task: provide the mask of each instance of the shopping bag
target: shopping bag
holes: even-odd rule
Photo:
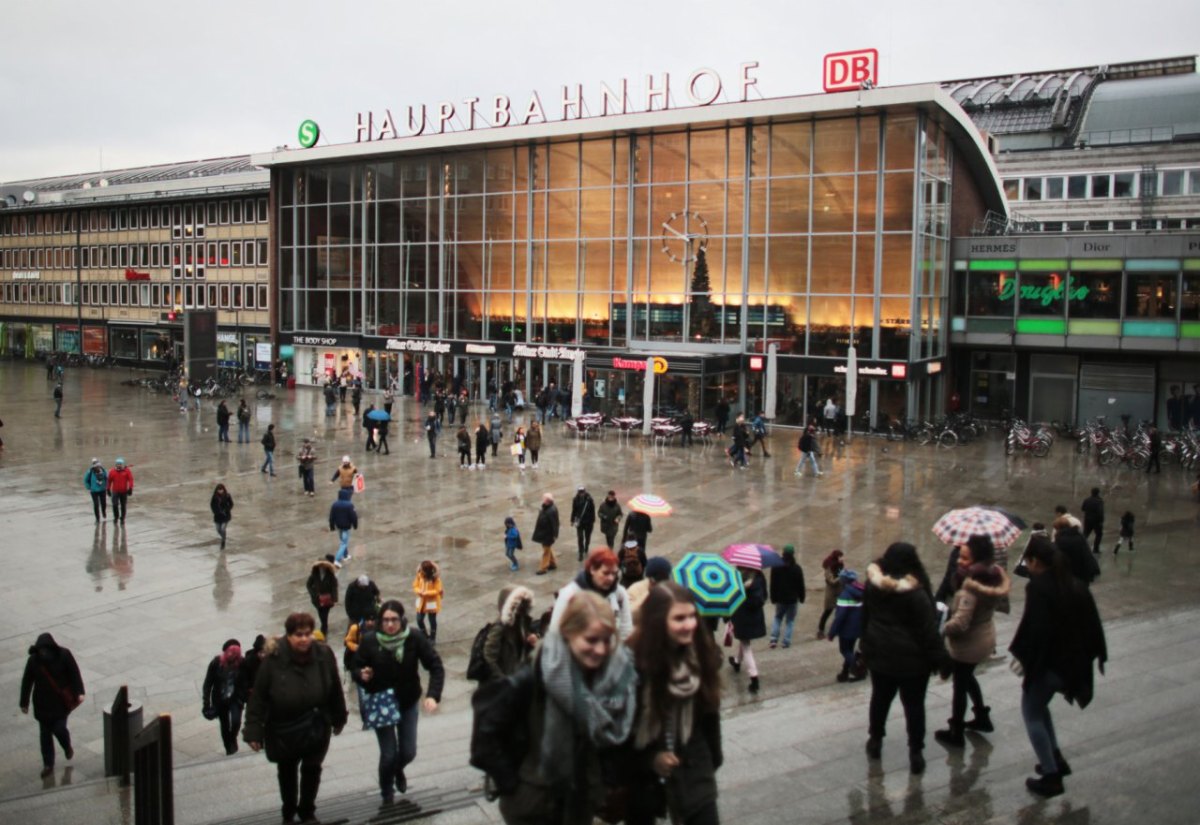
[[[515,444],[510,445],[510,454],[515,457],[519,456],[523,453],[522,445],[514,443]]]
[[[353,484],[355,492],[363,492],[365,489],[365,478],[361,473],[357,473],[354,478]]]

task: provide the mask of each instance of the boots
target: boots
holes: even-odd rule
[[[733,656],[728,657],[728,661],[734,673],[740,673],[740,669],[741,665]]]
[[[310,821],[315,819],[315,802],[319,788],[322,769],[320,765],[309,766],[301,765],[300,775],[299,801],[296,811],[302,821]]]
[[[836,678],[838,682],[843,683],[849,680],[849,666],[844,664],[843,667],[839,673]]]
[[[1072,770],[1069,764],[1065,759],[1059,749],[1055,749],[1053,752],[1054,757],[1059,769],[1059,777],[1065,777],[1071,775]],[[1035,767],[1035,772],[1039,775],[1044,775],[1043,769],[1039,762]]]
[[[913,774],[921,774],[925,771],[926,764],[921,748],[914,748],[910,747],[909,752],[910,772]]]
[[[964,727],[963,723],[955,721],[951,719],[947,729],[935,731],[934,736],[935,740],[948,747],[961,748],[965,746]]]
[[[966,722],[963,726],[965,729],[980,732],[985,732],[989,733],[994,731],[994,727],[990,719],[990,706],[974,707],[974,718]]]
[[[758,676],[751,677],[749,682],[748,691],[752,694],[756,694],[760,691],[759,678]]]
[[[866,751],[868,758],[876,760],[881,759],[882,737],[878,736],[870,736],[866,744]]]
[[[1064,792],[1064,788],[1061,774],[1046,774],[1036,778],[1026,778],[1026,786],[1028,790],[1044,798],[1049,798],[1060,795]]]

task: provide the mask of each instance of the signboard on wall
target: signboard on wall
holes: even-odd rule
[[[260,343],[255,344],[255,360],[257,369],[269,369],[271,364],[272,356],[272,346],[270,342]]]

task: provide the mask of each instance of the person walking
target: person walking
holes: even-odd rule
[[[480,688],[472,699],[475,712],[470,764],[485,771],[498,792],[500,814],[506,823],[591,823],[615,776],[615,748],[629,740],[636,714],[637,676],[629,649],[617,642],[615,620],[607,601],[592,592],[580,592],[567,606],[557,630],[547,632],[530,663],[508,678]]]
[[[431,459],[436,458],[436,443],[440,426],[435,412],[431,411],[427,416],[423,426],[427,437]]]
[[[1021,711],[1027,734],[1038,760],[1035,772],[1040,775],[1026,779],[1026,787],[1038,796],[1051,797],[1064,793],[1063,778],[1072,772],[1059,747],[1049,705],[1056,693],[1061,693],[1067,701],[1086,709],[1094,695],[1093,662],[1097,662],[1102,675],[1107,658],[1105,635],[1091,590],[1073,577],[1062,556],[1045,537],[1033,537],[1026,549],[1024,558],[1029,574],[1024,611],[1009,648],[1015,660],[1011,668],[1022,680]]]
[[[274,433],[275,424],[269,424],[266,432],[261,441],[264,450],[265,460],[259,472],[265,473],[269,473],[271,477],[275,477],[274,462],[273,457],[276,446],[276,441]]]
[[[870,672],[872,688],[869,709],[869,737],[866,748],[868,758],[880,759],[888,712],[898,692],[905,713],[911,774],[924,772],[925,696],[931,673],[948,668],[949,662],[938,628],[938,620],[929,579],[913,545],[897,541],[889,546],[882,556],[868,567],[864,605],[862,651]]]
[[[823,609],[818,621],[817,639],[825,638],[825,630],[826,622],[833,613],[837,605],[838,597],[843,586],[843,582],[839,575],[844,568],[844,553],[839,549],[834,549],[822,562],[822,571],[825,583]]]
[[[619,524],[623,516],[623,511],[616,497],[615,491],[609,490],[597,510],[599,518],[601,531],[605,537],[606,545],[615,549],[615,545]]]
[[[82,704],[85,698],[85,689],[78,666],[70,650],[58,645],[51,633],[41,633],[29,651],[20,687],[19,706],[23,714],[29,714],[31,698],[35,720],[39,723],[40,744],[43,766],[41,777],[46,778],[53,774],[55,762],[54,740],[58,742],[67,760],[73,759],[74,753],[67,723],[70,713]]]
[[[304,492],[310,497],[315,497],[314,470],[316,455],[311,438],[305,437],[297,456],[299,467],[299,474],[303,482]]]
[[[107,518],[107,487],[108,475],[98,458],[92,458],[91,463],[83,478],[83,482],[91,497],[96,523]]]
[[[363,396],[362,382],[360,378],[356,378],[351,393],[354,414],[357,418],[360,414],[360,409]]]
[[[312,604],[317,611],[320,622],[320,631],[324,636],[328,637],[328,622],[329,612],[338,600],[338,582],[335,566],[326,558],[317,561],[312,565],[309,576],[306,582],[306,588]]]
[[[626,825],[652,825],[661,816],[686,825],[718,823],[716,772],[723,763],[720,716],[721,655],[708,631],[701,625],[692,593],[674,582],[666,582],[647,596],[638,630],[628,642],[638,674],[638,712],[631,742],[634,754]]]
[[[581,591],[593,592],[603,597],[609,604],[615,616],[618,639],[623,641],[629,638],[633,629],[632,612],[626,590],[619,582],[619,566],[616,554],[609,548],[599,547],[590,552],[582,568],[573,580],[558,591],[550,619],[549,630],[557,628],[567,607],[573,596]]]
[[[1089,586],[1101,573],[1100,568],[1079,528],[1077,520],[1068,515],[1060,515],[1052,524],[1054,532],[1054,544],[1063,555],[1070,570],[1080,581]]]
[[[219,403],[216,412],[216,417],[218,428],[218,442],[229,443],[229,427],[232,414],[228,408],[224,398]]]
[[[637,541],[639,549],[639,556],[644,560],[647,556],[648,535],[653,531],[652,519],[649,515],[637,510],[632,510],[626,520],[622,538],[622,544],[629,540]]]
[[[571,524],[576,528],[578,544],[578,561],[582,562],[588,554],[592,532],[595,524],[596,510],[594,500],[586,490],[585,485],[579,485],[572,503],[570,518]]]
[[[526,447],[525,438],[526,440],[525,432],[523,427],[518,426],[514,434],[514,455],[521,471],[525,471]]]
[[[381,452],[385,455],[390,455],[390,446],[387,441],[390,428],[390,420],[386,419],[377,421],[376,428],[377,443],[375,448],[377,453]]]
[[[690,447],[694,445],[693,432],[695,421],[690,411],[685,409],[677,422],[680,428],[680,445],[684,447]]]
[[[774,649],[780,641],[781,624],[783,629],[782,644],[784,649],[790,648],[798,606],[805,601],[806,593],[805,581],[802,568],[797,564],[794,545],[784,545],[782,550],[783,566],[771,569],[769,595],[771,603],[776,606],[770,635],[769,648]]]
[[[519,566],[514,552],[519,549],[524,549],[519,532],[514,519],[510,515],[504,520],[505,532],[505,555],[509,562],[511,571],[517,571]]]
[[[338,398],[338,392],[331,380],[325,384],[323,391],[323,399],[325,403],[325,417],[335,417],[335,411]]]
[[[353,464],[349,455],[344,455],[339,466],[335,470],[331,477],[331,483],[337,482],[339,490],[339,494],[345,491],[349,492],[347,499],[352,498],[354,488],[355,478],[358,473],[357,467]]]
[[[750,423],[752,435],[752,440],[747,449],[747,453],[752,452],[753,448],[755,444],[762,443],[763,458],[770,457],[767,447],[767,425],[764,411],[759,411],[752,419]]]
[[[215,527],[220,539],[220,548],[223,552],[226,546],[227,530],[228,524],[231,520],[234,501],[223,483],[218,483],[215,488],[210,501],[210,507],[212,511]]]
[[[656,556],[648,559],[645,564],[642,578],[626,587],[627,594],[631,613],[635,627],[637,626],[640,607],[644,602],[652,588],[666,581],[670,580],[672,568],[670,560],[661,556]]]
[[[395,389],[392,381],[389,383],[385,390],[383,398],[384,402],[384,411],[390,415],[391,414],[395,399]]]
[[[1129,552],[1134,552],[1134,546],[1133,542],[1135,523],[1135,516],[1131,511],[1127,511],[1121,516],[1118,541],[1113,550],[1114,556],[1117,555],[1123,543],[1128,540]]]
[[[1160,433],[1156,426],[1151,426],[1148,433],[1148,445],[1149,455],[1146,472],[1148,474],[1152,472],[1157,473],[1161,473],[1160,457],[1162,446],[1162,441]]]
[[[498,451],[498,447],[503,438],[503,428],[501,415],[498,411],[494,411],[491,417],[489,427],[489,438],[491,446],[491,454],[493,458],[497,457]]]
[[[748,689],[751,694],[757,694],[760,689],[759,672],[752,648],[752,641],[767,636],[764,611],[764,606],[767,599],[767,589],[762,571],[745,568],[738,568],[743,580],[746,598],[728,620],[727,635],[736,642],[735,654],[727,659],[735,674],[740,672],[743,662],[750,678]]]
[[[746,469],[748,462],[747,452],[750,436],[743,417],[739,415],[734,423],[732,431],[732,442],[729,452],[731,466],[741,469]]]
[[[371,418],[370,414],[375,409],[372,403],[361,417],[361,424],[367,435],[365,446],[365,450],[369,452],[377,449],[376,436],[376,424],[375,420]]]
[[[238,639],[229,639],[222,645],[222,652],[209,662],[202,688],[202,713],[205,719],[217,719],[226,755],[231,755],[238,752],[238,734],[241,728],[244,705],[249,697],[244,667],[245,661]]]
[[[393,722],[381,715],[374,724],[368,711],[368,725],[374,728],[379,746],[378,778],[382,800],[386,805],[394,802],[394,792],[407,793],[408,787],[405,769],[417,756],[417,736],[420,711],[436,713],[444,684],[444,667],[436,649],[421,631],[413,632],[405,620],[404,607],[399,600],[387,600],[380,606],[378,630],[364,637],[353,658],[351,672],[353,679],[366,691],[368,705],[389,701],[382,695],[391,692],[393,701],[399,712],[399,720]],[[429,673],[429,685],[421,702],[422,688],[418,665]]]
[[[1099,556],[1101,548],[1105,515],[1104,502],[1100,495],[1100,488],[1092,487],[1090,496],[1081,503],[1081,512],[1083,516],[1083,536],[1085,543],[1091,534],[1095,532],[1095,537],[1092,552]]]
[[[276,764],[283,822],[292,822],[297,815],[304,821],[314,821],[322,767],[332,735],[340,734],[349,717],[334,655],[327,645],[314,639],[314,619],[309,613],[293,613],[285,620],[285,636],[268,641],[250,696],[243,733],[244,742],[255,752],[265,749],[268,760]]]
[[[60,382],[55,385],[53,392],[53,397],[55,401],[55,409],[54,418],[61,418],[61,410],[64,398],[64,393],[62,384]]]
[[[113,518],[115,523],[125,524],[128,497],[132,495],[134,488],[134,479],[131,470],[126,466],[125,461],[122,457],[118,457],[115,462],[115,467],[108,473],[108,490],[112,500]]]
[[[362,574],[347,586],[343,602],[345,610],[350,624],[357,624],[363,621],[366,616],[376,614],[381,595],[378,587],[366,574]]]
[[[456,442],[459,461],[459,469],[467,469],[471,467],[471,437],[465,425],[459,427],[456,433]]]
[[[431,643],[436,643],[438,624],[438,616],[440,612],[444,595],[444,586],[439,566],[431,560],[423,560],[418,567],[413,582],[412,588],[417,597],[416,602],[417,623],[422,633],[426,635]],[[425,624],[428,619],[428,630]]]
[[[977,665],[989,658],[995,650],[996,638],[994,614],[1001,599],[1009,594],[1011,585],[1005,571],[995,563],[994,545],[986,535],[970,536],[967,544],[959,547],[954,593],[943,630],[952,663],[953,687],[951,713],[947,728],[935,731],[934,738],[945,746],[962,748],[965,744],[965,731],[992,732],[994,728],[990,719],[990,707],[985,705],[982,691],[974,674]],[[965,720],[968,696],[972,703],[973,719]]]
[[[250,426],[251,415],[245,399],[241,399],[239,403],[236,413],[238,424],[238,443],[250,443]]]
[[[828,639],[832,641],[836,638],[839,643],[839,649],[843,662],[842,668],[836,678],[838,682],[852,682],[862,680],[865,676],[857,662],[856,646],[862,636],[864,587],[857,580],[857,572],[847,569],[842,569],[838,576],[840,582],[833,621],[829,629]]]
[[[542,546],[542,555],[537,575],[543,575],[549,571],[557,570],[557,561],[553,549],[553,545],[557,539],[559,531],[559,515],[552,494],[548,492],[543,495],[541,508],[538,514],[534,530],[531,537],[534,542]]]
[[[817,460],[820,455],[819,446],[816,439],[815,426],[811,424],[804,429],[797,445],[802,456],[796,466],[794,473],[798,477],[803,475],[803,468],[806,461],[810,462],[814,474],[818,477],[823,475]]]
[[[541,425],[536,421],[530,424],[529,430],[524,439],[524,446],[530,455],[532,469],[538,469],[539,463],[539,456],[543,438]]]
[[[729,403],[723,395],[718,401],[715,407],[716,433],[721,434],[725,434],[731,409]]]
[[[475,462],[473,467],[481,470],[485,469],[487,452],[490,441],[490,436],[487,428],[482,419],[480,419],[474,435],[475,445]]]
[[[525,587],[511,584],[500,590],[498,598],[498,612],[496,620],[492,622],[485,638],[482,654],[487,667],[487,673],[481,683],[502,679],[515,673],[530,661],[539,639],[533,629],[532,606],[534,597],[532,591]]]
[[[340,569],[343,563],[347,562],[353,558],[349,551],[350,531],[358,529],[358,516],[351,498],[351,491],[344,488],[339,490],[337,499],[331,506],[329,517],[330,532],[337,530],[339,537],[339,546],[333,562],[335,568]]]

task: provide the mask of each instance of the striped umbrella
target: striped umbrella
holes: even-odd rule
[[[751,543],[730,544],[722,551],[721,556],[736,567],[755,569],[762,569],[766,567],[777,567],[783,565],[783,559],[774,549],[766,545]]]
[[[993,508],[977,506],[952,510],[943,515],[933,526],[932,530],[939,540],[950,545],[964,545],[972,535],[983,535],[989,537],[996,549],[1003,549],[1013,544],[1023,531],[1006,513]]]
[[[721,557],[714,554],[687,553],[672,569],[672,578],[679,584],[691,591],[695,598],[698,612],[704,616],[729,617],[743,603],[746,597],[742,577],[736,569]]]
[[[653,516],[666,516],[672,514],[673,508],[665,500],[656,495],[644,493],[636,496],[628,501],[628,505],[632,510]]]

